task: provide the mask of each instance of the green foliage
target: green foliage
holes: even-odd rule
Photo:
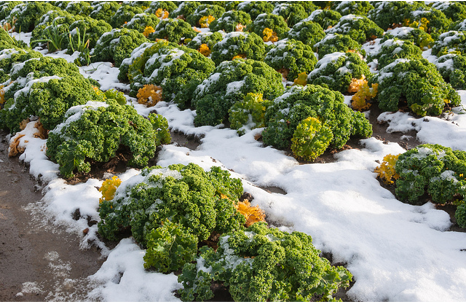
[[[147,15],[148,14],[155,14],[158,9],[166,10],[170,13],[178,8],[178,3],[182,4],[180,2],[164,1],[151,1],[150,4],[149,8],[145,11]],[[175,16],[171,18],[175,18],[178,16]]]
[[[113,16],[110,19],[109,24],[114,28],[119,28],[126,22],[130,21],[136,14],[140,14],[144,12],[143,9],[137,6],[127,5],[123,4],[125,5],[120,6]]]
[[[312,21],[319,24],[324,30],[325,30],[336,25],[342,17],[341,14],[336,11],[332,10],[326,10],[320,9],[316,10],[306,19],[303,21]]]
[[[457,207],[457,209],[455,212],[455,218],[457,222],[458,225],[462,228],[466,228],[466,203],[463,203]]]
[[[267,100],[264,101],[261,94],[252,93],[248,93],[243,100],[235,103],[229,110],[229,120],[231,124],[230,127],[233,129],[237,129],[239,134],[244,134],[245,130],[249,130],[262,127],[265,127],[265,111],[268,104]]]
[[[316,118],[308,117],[298,124],[293,134],[291,148],[295,157],[310,161],[314,161],[319,156],[324,153],[333,138],[333,133],[329,127],[321,122]]]
[[[195,90],[192,102],[196,109],[196,116],[194,121],[196,125],[217,125],[221,123],[227,118],[228,110],[237,102],[241,101],[249,93],[262,93],[265,99],[272,99],[282,94],[284,90],[281,75],[265,63],[249,59],[236,59],[232,61],[226,61],[217,66],[210,77],[203,81]]]
[[[202,4],[197,7],[193,13],[186,16],[186,20],[190,25],[200,27],[199,20],[203,17],[208,16],[212,16],[216,19],[220,18],[226,10],[222,7],[217,5],[206,4]]]
[[[299,22],[308,17],[309,14],[305,11],[304,7],[300,4],[292,2],[287,2],[289,3],[282,3],[276,4],[273,11],[272,10],[272,14],[282,16],[287,23],[287,24],[290,28],[292,27]]]
[[[262,133],[264,143],[282,149],[288,148],[291,143],[291,139],[298,125],[305,119],[309,117],[316,118],[324,125],[329,128],[333,134],[333,138],[329,144],[335,148],[342,148],[353,134],[360,136],[369,136],[372,134],[370,122],[363,118],[362,120],[360,115],[355,115],[351,109],[344,103],[344,99],[341,93],[316,85],[308,85],[304,86],[296,85],[297,86],[288,87],[283,95],[275,99],[267,109],[265,117],[267,127]],[[357,126],[357,130],[352,127]]]
[[[304,21],[298,23],[291,28],[287,35],[287,38],[292,39],[298,40],[314,48],[314,44],[320,41],[325,37],[325,33],[321,26],[317,23],[312,21]]]
[[[180,164],[172,165],[167,168],[155,167],[144,169],[140,175],[135,176],[127,183],[123,182],[117,190],[114,199],[100,203],[99,214],[102,220],[98,224],[99,233],[105,238],[116,241],[119,231],[125,228],[130,228],[134,239],[148,249],[145,259],[146,267],[153,266],[159,271],[166,272],[177,270],[196,256],[196,243],[208,239],[212,232],[224,233],[242,229],[245,222],[244,216],[237,212],[234,206],[243,191],[241,180],[230,178],[230,173],[217,167],[212,167],[210,172],[206,172],[199,166],[191,163],[185,166]]]
[[[344,93],[347,93],[351,82],[353,78],[360,79],[364,76],[365,78],[370,79],[372,75],[365,61],[356,53],[340,53],[336,53],[328,54],[319,60],[316,65],[314,70],[309,74],[307,80],[309,84],[321,85],[323,84],[327,85],[330,89]]]
[[[82,19],[82,16],[75,16],[65,11],[61,10],[51,10],[40,17],[37,23],[32,32],[32,39],[36,39],[41,38],[41,34],[44,29],[48,26],[54,23],[58,25],[64,24],[66,28],[73,22],[77,19]]]
[[[439,35],[449,30],[452,21],[446,17],[444,13],[437,9],[424,6],[415,11],[411,11],[406,15],[405,19],[409,20],[410,23],[415,21],[421,24],[421,19],[425,18],[429,21],[426,25],[427,28],[424,30],[428,33],[435,39],[437,39]]]
[[[37,56],[40,58],[27,61],[17,67],[12,68],[11,76],[11,80],[15,81],[6,93],[5,98],[7,102],[4,109],[0,111],[0,119],[2,123],[2,128],[7,128],[13,133],[19,130],[19,125],[21,121],[28,118],[32,115],[38,116],[45,129],[51,130],[58,124],[62,122],[67,109],[73,106],[83,104],[92,99],[99,100],[100,98],[95,92],[89,80],[84,78],[79,72],[78,68],[73,64],[68,62],[64,59],[53,59],[49,57],[43,57]],[[20,76],[26,80],[16,81]]]
[[[184,266],[182,274],[177,279],[183,284],[183,288],[179,292],[183,301],[203,301],[214,297],[210,287],[211,282],[222,282],[229,287],[229,291],[235,301],[295,301],[299,300],[308,301],[325,301],[330,300],[339,287],[347,287],[353,276],[343,267],[332,267],[327,259],[319,257],[320,251],[314,247],[310,236],[300,232],[287,233],[274,228],[268,228],[267,223],[259,222],[246,229],[230,233],[221,237],[216,253],[212,248],[202,247],[196,265],[188,263]]]
[[[373,82],[378,83],[378,95],[379,107],[385,111],[397,111],[399,107],[407,105],[415,114],[423,116],[428,115],[440,115],[447,103],[451,106],[458,106],[461,101],[459,95],[451,86],[445,82],[433,64],[424,59],[409,60],[405,59],[398,59],[382,69],[373,77]],[[400,101],[406,99],[406,103]]]
[[[116,101],[119,105],[124,105],[126,104],[126,100],[125,96],[123,92],[120,92],[115,89],[110,89],[104,92],[105,99],[112,99]],[[168,125],[167,126],[168,128]]]
[[[223,30],[228,33],[236,31],[236,26],[239,24],[246,26],[252,22],[251,17],[246,12],[234,10],[235,11],[228,11],[223,14],[220,18],[216,19],[211,23],[210,23],[209,27],[211,31],[216,31]]]
[[[10,36],[9,33],[2,28],[0,26],[0,42],[1,42],[0,46],[0,50],[9,49],[14,49],[18,50],[29,49],[29,47],[24,42],[20,40],[16,40],[15,38]]]
[[[446,17],[454,21],[457,20],[462,20],[466,19],[466,7],[464,3],[453,1],[447,1],[443,2],[436,2],[432,3],[431,7],[441,11],[445,14]]]
[[[61,5],[56,5],[59,7],[63,10],[71,14],[76,15],[82,14],[82,12],[88,10],[91,6],[89,2],[81,1],[61,1]]]
[[[186,46],[192,49],[198,50],[202,44],[206,44],[209,48],[211,50],[212,50],[215,44],[223,40],[224,34],[223,32],[201,32],[196,35]]]
[[[367,15],[367,14],[370,10],[374,8],[368,1],[348,1],[338,2],[336,1],[332,3],[332,9],[338,12],[343,16],[351,14],[356,15]]]
[[[364,16],[347,15],[341,18],[339,22],[333,27],[325,32],[328,34],[332,34],[337,33],[349,35],[351,38],[361,44],[364,44],[367,40],[372,40],[378,37],[382,37],[385,31],[368,18]]]
[[[171,137],[167,119],[161,115],[159,114],[149,114],[148,118],[153,127],[156,131],[156,145],[167,144],[171,143]]]
[[[151,229],[146,236],[147,248],[146,253],[144,256],[144,267],[147,269],[151,267],[157,268],[159,272],[169,273],[183,267],[184,264],[194,260],[197,252],[197,247],[198,237],[190,233],[191,232],[178,223],[173,223],[167,219],[162,222],[162,226],[156,229]]]
[[[277,34],[278,38],[281,39],[285,38],[287,33],[289,29],[283,17],[275,15],[271,13],[265,13],[258,16],[252,23],[248,25],[247,29],[248,31],[256,33],[258,36],[263,37],[263,32],[266,27],[270,29]]]
[[[466,57],[462,55],[451,54],[447,54],[440,57],[435,63],[439,72],[443,78],[446,82],[451,84],[454,89],[466,89]]]
[[[226,1],[225,4],[224,9],[225,7],[226,12],[229,11],[236,10],[237,5],[243,2],[241,1]]]
[[[97,42],[95,48],[90,52],[92,62],[107,61],[114,62],[115,66],[119,67],[122,61],[130,56],[131,52],[138,46],[147,41],[143,34],[135,30],[123,28],[121,29],[114,29],[109,32],[103,34]],[[81,64],[85,64],[87,62],[82,52],[78,59]]]
[[[121,6],[122,5],[117,2],[111,1],[107,2],[94,2],[95,5],[91,6],[92,10],[87,15],[93,19],[102,20],[108,23],[110,23],[110,21],[113,16],[118,10]]]
[[[422,53],[421,49],[409,41],[400,40],[396,38],[392,39],[386,39],[384,38],[381,42],[380,46],[377,50],[370,53],[367,58],[367,61],[370,62],[376,59],[378,60],[378,68],[379,70],[393,62],[398,59],[402,58],[412,60],[418,59],[422,59]]]
[[[296,3],[301,5],[304,9],[305,11],[308,15],[310,14],[314,11],[320,8],[311,1],[296,1]]]
[[[276,43],[276,47],[271,49],[267,54],[264,60],[264,62],[276,70],[288,70],[287,79],[288,81],[292,81],[297,78],[299,73],[305,72],[307,74],[313,70],[317,60],[312,50],[311,46],[301,43],[303,42],[290,39],[286,39]]]
[[[416,11],[426,7],[424,3],[415,1],[411,2],[403,1],[375,1],[371,3],[374,7],[374,9],[370,10],[367,15],[369,19],[373,21],[380,27],[384,30],[391,28],[395,25],[403,24],[404,20],[408,14],[412,11]]]
[[[155,14],[141,13],[143,14],[138,14],[134,16],[133,17],[129,22],[123,25],[124,28],[133,29],[138,31],[142,33],[148,25],[155,29],[160,20]]]
[[[319,42],[314,45],[314,50],[317,51],[319,58],[323,58],[325,55],[334,53],[335,52],[341,52],[345,53],[349,51],[352,51],[360,53],[365,57],[365,50],[362,49],[360,44],[347,35],[335,34],[328,34]]]
[[[266,52],[266,48],[262,38],[254,33],[232,32],[226,35],[221,42],[216,43],[213,47],[211,57],[215,64],[218,65],[222,62],[232,60],[234,56],[240,55],[244,55],[247,59],[251,59],[261,61],[264,59]]]
[[[132,65],[135,60],[143,54],[145,49],[152,46],[155,43],[151,42],[146,42],[135,48],[131,54],[131,56],[123,60],[119,68],[119,72],[118,79],[121,81],[126,82],[129,80],[128,77],[128,72],[130,65]]]
[[[176,9],[170,12],[169,17],[172,18],[177,18],[178,16],[182,16],[185,18],[190,15],[193,14],[196,9],[201,3],[197,1],[184,1],[180,3],[180,5]]]
[[[37,24],[39,20],[43,15],[52,10],[56,10],[58,9],[49,3],[45,2],[41,2],[26,2],[18,5],[13,8],[10,12],[8,19],[9,22],[12,22],[13,18],[16,18],[15,31],[20,32],[31,32]]]
[[[371,136],[373,132],[372,130],[372,126],[368,121],[365,116],[363,112],[357,111],[352,111],[352,121],[351,125],[352,129],[351,132],[351,136],[355,136],[359,137],[366,138]]]
[[[11,11],[18,5],[24,3],[21,1],[5,1],[1,3],[0,4],[0,20],[4,20],[9,16]]]
[[[60,165],[60,172],[64,178],[70,178],[74,176],[74,171],[85,173],[90,172],[92,162],[107,162],[116,155],[117,150],[122,146],[127,147],[133,156],[127,163],[131,166],[144,166],[155,153],[157,136],[158,131],[150,121],[140,116],[134,108],[128,105],[119,105],[115,100],[107,99],[107,103],[99,102],[89,102],[84,105],[73,107],[68,110],[65,117],[66,121],[50,132],[47,142],[47,156]]]
[[[440,35],[438,39],[435,42],[432,48],[432,54],[439,57],[451,53],[455,53],[466,54],[466,31],[449,31]]]
[[[274,6],[272,3],[264,1],[245,1],[240,3],[239,3],[236,8],[237,10],[246,12],[250,15],[252,20],[254,20],[261,14],[266,13],[270,13],[274,10]]]
[[[162,19],[158,24],[155,29],[154,33],[150,34],[149,38],[152,40],[159,39],[165,39],[169,41],[169,42],[173,42],[179,44],[183,42],[182,38],[186,39],[190,39],[194,38],[198,33],[192,28],[190,24],[180,19]]]
[[[396,182],[396,194],[400,199],[417,205],[419,199],[426,191],[432,198],[432,202],[442,204],[454,200],[457,195],[466,197],[466,163],[464,160],[466,156],[466,151],[454,151],[450,148],[439,145],[423,144],[404,153],[399,156],[395,166],[395,170],[400,176]]]
[[[397,38],[401,40],[413,42],[417,46],[424,50],[428,50],[426,49],[433,47],[434,41],[430,35],[423,30],[418,28],[406,27],[399,27],[387,32],[382,40],[383,41],[394,38]]]
[[[35,28],[32,33],[31,46],[33,47],[40,43],[47,42],[47,47],[50,53],[59,50],[65,49],[68,45],[64,43],[66,43],[68,39],[69,30],[69,26],[76,20],[75,16],[63,11],[52,11],[43,16],[40,20],[50,20],[50,22],[44,22],[37,26]]]
[[[202,81],[208,77],[215,67],[213,61],[203,55],[198,51],[171,43],[161,41],[145,49],[142,55],[134,60],[129,69],[129,76],[131,80],[131,94],[136,95],[138,90],[145,84],[154,84],[162,87],[162,99],[168,101],[174,100],[182,109],[189,106],[195,89]]]
[[[85,31],[86,37],[89,41],[89,48],[91,49],[95,47],[98,41],[103,34],[112,30],[111,25],[106,22],[102,20],[97,20],[86,16],[82,19],[74,22],[69,26],[69,31],[73,39],[77,36],[78,30],[81,36]],[[65,39],[64,45],[68,45],[68,53],[72,53],[72,49]]]
[[[226,1],[213,1],[208,0],[204,1],[198,1],[202,4],[211,4],[221,6],[221,7],[225,8],[227,3]]]

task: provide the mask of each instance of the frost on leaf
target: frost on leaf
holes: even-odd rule
[[[153,106],[162,100],[162,87],[151,84],[148,84],[150,85],[144,85],[144,87],[139,89],[137,94],[138,102],[139,104],[143,104],[149,107]]]

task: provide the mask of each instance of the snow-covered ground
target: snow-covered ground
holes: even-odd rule
[[[386,154],[398,154],[405,151],[396,143],[384,144],[374,138],[361,140],[361,148],[336,153],[337,162],[300,165],[295,159],[276,149],[264,146],[253,138],[263,129],[255,129],[240,137],[234,130],[217,127],[193,127],[195,111],[189,110],[180,111],[175,105],[162,102],[155,106],[156,111],[167,118],[171,128],[189,135],[202,136],[201,145],[195,150],[173,145],[164,146],[158,157],[161,166],[179,163],[185,164],[193,162],[207,169],[214,165],[229,169],[234,177],[242,178],[244,190],[254,195],[253,205],[259,205],[270,218],[286,230],[297,230],[311,235],[315,246],[324,252],[332,253],[334,262],[345,262],[356,282],[348,293],[349,297],[363,301],[466,301],[466,251],[466,233],[447,231],[451,224],[448,214],[429,203],[422,206],[413,206],[398,201],[392,193],[380,186],[373,170]],[[27,151],[20,157],[31,164],[31,174],[47,182],[42,201],[28,208],[45,212],[51,220],[82,236],[81,248],[86,248],[91,240],[100,247],[107,259],[98,272],[90,277],[92,286],[89,290],[89,298],[107,301],[167,301],[178,300],[172,292],[181,287],[175,276],[145,271],[143,267],[144,251],[130,239],[124,239],[111,251],[96,237],[97,225],[91,227],[86,236],[81,231],[87,227],[86,215],[98,221],[99,192],[95,189],[101,185],[101,180],[91,179],[84,183],[70,186],[56,176],[58,166],[46,159],[44,151],[45,140],[33,137],[34,126],[29,126],[20,134],[27,134],[19,140]],[[424,143],[437,143],[457,149],[466,150],[466,116],[461,108],[455,108],[448,120],[432,117],[416,119],[406,113],[383,113],[378,120],[388,122],[390,131],[416,130],[418,140]],[[111,88],[125,89],[125,85],[117,81],[118,70],[107,63],[95,63],[80,70],[100,82],[103,90]],[[140,114],[146,115],[155,108],[146,108],[129,98]],[[282,188],[287,194],[269,193],[259,188],[273,186]],[[118,176],[124,181],[140,173],[133,168]],[[72,220],[72,214],[78,207],[83,218]],[[73,56],[59,53],[53,55],[71,60]],[[460,91],[462,102],[466,106],[466,91]]]

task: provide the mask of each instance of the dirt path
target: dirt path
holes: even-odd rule
[[[98,270],[103,262],[98,251],[93,249],[83,251],[79,249],[79,242],[78,237],[48,223],[43,226],[39,226],[33,222],[33,216],[23,207],[40,200],[42,196],[40,192],[33,192],[36,182],[31,178],[27,170],[17,160],[8,158],[8,147],[4,140],[0,144],[0,301],[32,301],[55,300],[67,301],[82,298],[88,290],[85,278]],[[6,133],[2,132],[0,138],[4,139]]]

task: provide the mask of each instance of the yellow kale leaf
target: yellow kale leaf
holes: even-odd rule
[[[117,188],[118,188],[121,183],[121,179],[120,179],[116,176],[114,176],[110,179],[108,179],[103,182],[102,187],[98,191],[102,193],[102,197],[99,199],[99,203],[101,203],[104,201],[109,201],[113,199]]]

